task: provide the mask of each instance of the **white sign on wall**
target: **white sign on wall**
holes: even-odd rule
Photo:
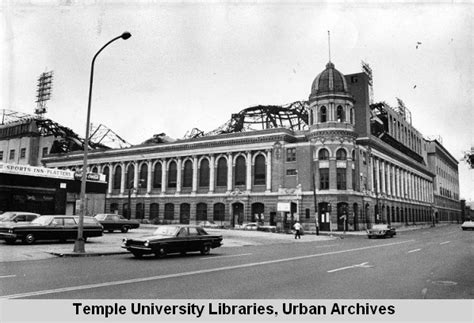
[[[282,212],[290,212],[291,209],[290,202],[278,202],[277,205],[277,211]]]
[[[62,179],[70,179],[68,180],[74,179],[74,172],[68,170],[64,170],[42,167],[38,167],[26,165],[0,163],[0,173],[5,173],[19,175],[32,176],[53,178]]]

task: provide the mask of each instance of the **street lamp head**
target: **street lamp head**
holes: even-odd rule
[[[131,36],[132,35],[128,32],[124,32],[121,36],[122,39],[126,40],[130,38]]]

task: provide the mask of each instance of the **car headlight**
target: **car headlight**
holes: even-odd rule
[[[147,247],[149,246],[149,242],[147,239],[144,243],[144,246]]]
[[[13,233],[13,229],[9,229],[8,232],[9,233]]]
[[[122,241],[123,244],[125,245],[127,242],[127,238],[123,238]]]

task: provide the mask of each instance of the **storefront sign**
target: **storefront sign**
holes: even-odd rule
[[[291,209],[290,202],[278,202],[277,205],[277,211],[282,212],[290,212]]]
[[[0,163],[0,173],[14,174],[17,175],[31,176],[42,177],[63,179],[67,179],[71,180],[74,179],[74,172],[67,170],[54,169],[52,168],[38,167],[26,165]]]
[[[105,175],[94,173],[87,173],[86,176],[86,180],[89,181],[105,181]],[[74,178],[77,180],[81,180],[82,178],[82,172],[80,171],[74,173]]]

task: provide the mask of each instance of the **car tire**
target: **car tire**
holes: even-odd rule
[[[368,239],[372,239],[372,237],[370,236],[368,236]]]
[[[144,254],[136,252],[132,252],[133,256],[138,259],[140,259],[144,256],[142,255]]]
[[[36,239],[34,235],[30,233],[31,234],[27,234],[23,239],[23,242],[27,244],[32,244],[34,243]]]
[[[157,251],[155,252],[155,256],[158,258],[164,258],[167,254],[167,253],[164,247],[159,247]]]
[[[128,226],[124,226],[121,228],[121,232],[123,233],[127,233],[129,229],[129,227]]]
[[[201,254],[204,255],[209,255],[210,253],[210,249],[211,251],[210,245],[207,244],[203,246],[201,250]]]

